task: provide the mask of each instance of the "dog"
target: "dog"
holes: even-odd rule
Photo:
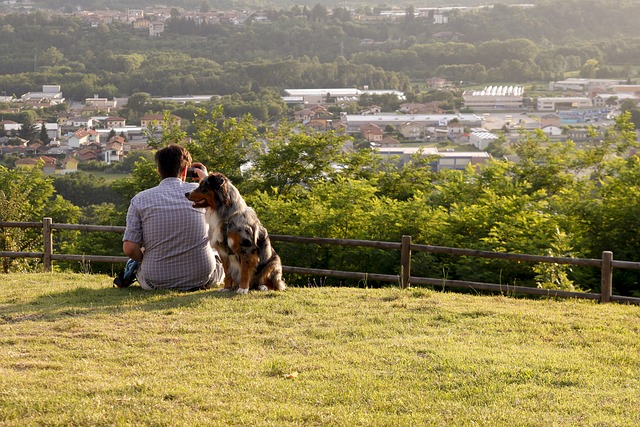
[[[238,294],[246,294],[250,290],[284,290],[286,285],[282,278],[282,267],[280,258],[272,247],[267,230],[260,222],[254,210],[247,205],[237,189],[227,177],[221,173],[212,173],[200,181],[198,188],[184,194],[193,204],[193,208],[205,208],[205,219],[209,225],[209,242],[221,257],[225,273],[224,290],[229,291],[235,289]]]

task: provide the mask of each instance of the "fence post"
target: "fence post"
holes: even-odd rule
[[[610,251],[602,251],[602,261],[601,272],[602,276],[601,283],[601,288],[600,303],[606,303],[611,301],[612,291],[612,281],[613,267],[612,269],[613,253]]]
[[[43,220],[43,240],[44,244],[43,253],[43,260],[44,272],[52,272],[52,257],[53,249],[52,226],[52,218],[46,216]]]
[[[401,288],[405,289],[410,286],[411,264],[411,236],[404,235],[402,236],[401,253]]]

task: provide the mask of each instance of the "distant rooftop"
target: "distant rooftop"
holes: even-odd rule
[[[158,100],[175,102],[182,103],[190,102],[197,103],[210,101],[214,97],[219,97],[219,95],[186,95],[182,96],[164,97],[152,98]]]

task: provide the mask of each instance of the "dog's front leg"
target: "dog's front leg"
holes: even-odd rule
[[[227,238],[227,242],[231,253],[235,254],[237,262],[235,264],[239,274],[235,275],[235,281],[239,280],[237,293],[242,294],[247,294],[249,290],[255,268],[259,260],[255,252],[254,246],[251,240],[243,236],[243,232],[232,231],[228,231]]]
[[[216,245],[216,248],[220,256],[222,261],[222,265],[225,273],[223,289],[227,292],[233,288],[233,277],[234,275],[231,269],[229,255],[226,250],[226,248],[219,246],[221,245]]]
[[[237,294],[247,294],[249,290],[249,286],[251,278],[251,271],[249,265],[251,264],[249,259],[243,258],[241,266],[241,275],[239,288],[237,290]]]
[[[259,261],[258,256],[253,254],[243,254],[241,261],[241,276],[240,285],[237,292],[241,294],[247,294],[257,265]]]

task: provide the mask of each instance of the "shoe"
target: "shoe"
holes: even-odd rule
[[[130,280],[126,281],[124,278],[124,272],[120,272],[114,279],[113,281],[114,285],[118,288],[125,288],[130,286],[133,282],[134,281]]]
[[[129,259],[126,264],[124,271],[120,272],[116,277],[113,282],[116,287],[121,288],[125,288],[129,286],[136,281],[136,274],[139,263],[133,259]]]

